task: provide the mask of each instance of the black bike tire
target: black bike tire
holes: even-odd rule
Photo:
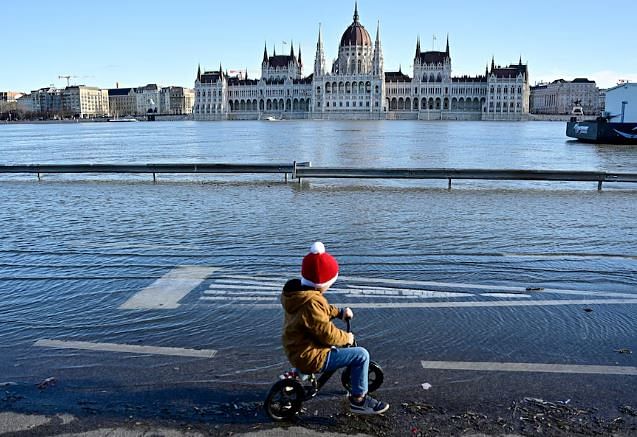
[[[304,394],[303,386],[298,381],[291,379],[285,379],[276,382],[271,388],[264,402],[264,408],[268,416],[275,421],[288,421],[294,418],[301,411]],[[284,411],[282,408],[276,409],[275,398],[278,394],[290,399],[289,400],[289,408]]]
[[[368,377],[369,383],[368,388],[368,392],[372,393],[380,388],[384,380],[384,373],[381,366],[377,363],[373,361],[370,361],[368,373]],[[341,381],[344,388],[349,392],[351,392],[351,371],[349,367],[346,367],[342,373],[341,377]]]

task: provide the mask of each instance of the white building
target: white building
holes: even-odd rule
[[[571,114],[574,107],[581,106],[585,115],[595,115],[599,113],[601,108],[599,104],[600,92],[595,82],[584,78],[578,78],[571,81],[560,79],[548,84],[541,84],[531,87],[531,113],[536,114],[566,115]]]
[[[614,122],[618,122],[637,123],[637,83],[625,83],[606,90],[606,101],[605,112],[616,117],[611,120]]]
[[[411,77],[400,70],[396,72],[385,71],[379,24],[374,41],[361,22],[356,5],[352,24],[342,34],[336,60],[328,67],[322,33],[320,29],[312,75],[303,78],[303,65],[300,48],[297,56],[292,46],[289,55],[269,55],[266,47],[263,55],[261,78],[249,80],[245,77],[229,76],[220,66],[218,70],[201,72],[199,67],[195,84],[195,97],[193,115],[196,120],[241,119],[258,119],[265,115],[290,118],[422,119],[429,120],[461,119],[488,120],[522,120],[529,114],[529,86],[528,67],[520,61],[506,67],[496,66],[494,60],[484,75],[453,77],[451,57],[448,37],[445,51],[422,51],[418,40]]]
[[[90,87],[82,85],[70,86],[66,87],[62,94],[63,98],[63,110],[68,113],[77,118],[87,118],[104,117],[109,115],[109,99],[108,90],[95,87]]]
[[[143,115],[149,113],[159,113],[160,99],[160,87],[156,84],[149,84],[145,86],[136,88],[134,91],[136,98],[136,114]]]

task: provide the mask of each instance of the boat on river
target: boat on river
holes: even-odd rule
[[[623,83],[615,87],[607,90],[605,110],[601,117],[591,121],[581,121],[578,115],[574,115],[567,124],[566,135],[584,142],[608,144],[637,144],[637,83]]]
[[[114,118],[108,119],[108,122],[138,122],[138,120],[136,118],[132,117],[126,117],[122,118],[116,117]]]
[[[566,134],[568,137],[575,138],[583,142],[607,144],[633,144],[637,145],[637,123],[626,123],[614,122],[606,117],[599,117],[595,120],[591,121],[577,121],[574,116],[567,124],[567,129]]]

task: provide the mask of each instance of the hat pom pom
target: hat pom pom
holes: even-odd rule
[[[311,246],[310,251],[311,253],[316,254],[322,254],[326,252],[324,244],[321,242],[316,242]]]

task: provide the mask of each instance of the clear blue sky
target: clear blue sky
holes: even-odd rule
[[[354,1],[324,0],[317,2],[283,0],[251,1],[184,0],[178,1],[156,0],[65,1],[24,0],[2,2],[0,33],[3,51],[0,73],[0,90],[27,91],[54,84],[63,87],[67,82],[58,75],[78,75],[71,82],[114,88],[116,81],[123,87],[147,84],[193,86],[198,62],[205,69],[216,69],[220,63],[228,70],[248,69],[250,76],[258,77],[265,41],[270,49],[276,44],[277,52],[290,49],[282,43],[294,40],[295,50],[301,45],[306,75],[312,72],[319,23],[322,23],[327,59],[336,57],[341,34],[352,21]],[[545,0],[526,1],[498,0],[475,1],[471,0],[441,1],[407,0],[397,1],[359,0],[361,23],[375,36],[376,22],[380,20],[386,70],[411,71],[416,39],[419,34],[424,48],[431,49],[433,34],[437,37],[435,48],[443,51],[446,35],[450,37],[453,75],[481,74],[494,55],[497,64],[517,62],[520,56],[530,67],[531,83],[562,78],[589,77],[605,88],[622,79],[637,82],[637,1]],[[320,9],[313,10],[311,4],[321,4]]]

